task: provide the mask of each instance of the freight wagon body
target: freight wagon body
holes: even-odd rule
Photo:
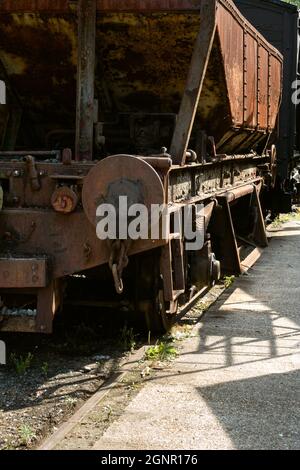
[[[279,137],[277,141],[277,172],[282,181],[289,177],[290,170],[299,158],[300,149],[299,140],[299,122],[297,107],[295,102],[292,98],[296,91],[296,87],[295,83],[298,78],[299,48],[299,11],[296,6],[279,0],[235,0],[235,3],[243,14],[268,41],[282,53],[284,59],[283,68],[283,94],[279,120]]]
[[[149,329],[169,328],[180,304],[189,306],[204,289],[219,278],[221,271],[238,274],[255,259],[267,242],[260,200],[261,189],[274,185],[276,121],[281,98],[282,76],[282,55],[258,33],[229,0],[150,0],[144,1],[87,0],[83,1],[5,0],[0,3],[0,77],[7,87],[7,104],[0,107],[0,177],[3,199],[0,215],[0,289],[1,295],[0,330],[51,332],[54,315],[64,299],[71,295],[67,285],[78,281],[77,301],[100,304],[112,285],[146,321]],[[107,240],[100,240],[96,233],[101,203],[110,204],[120,216],[120,196],[133,204],[143,204],[149,211],[153,205],[166,205],[167,214],[157,220],[160,236],[139,237],[121,236],[119,231]],[[195,249],[189,249],[180,216],[187,208],[191,210],[194,237],[202,232],[203,240]],[[167,232],[160,231],[163,220],[169,220]]]

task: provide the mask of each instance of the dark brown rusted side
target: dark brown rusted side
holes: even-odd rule
[[[200,10],[201,0],[119,0],[97,0],[97,11],[147,11],[182,10]],[[17,0],[17,5],[15,0],[2,0],[0,6],[0,11],[27,11],[29,12],[34,10],[39,11],[49,11],[58,12],[69,11],[72,6],[76,8],[78,1],[76,0]]]

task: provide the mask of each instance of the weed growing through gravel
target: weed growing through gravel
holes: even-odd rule
[[[269,229],[277,229],[281,228],[283,224],[292,221],[300,221],[300,208],[298,207],[294,212],[286,214],[281,214],[277,216],[268,228]]]
[[[22,375],[30,368],[34,357],[32,353],[29,353],[25,356],[21,356],[23,355],[18,356],[14,353],[13,352],[10,356],[10,360],[17,374]]]
[[[225,276],[224,279],[224,284],[225,288],[229,288],[234,282],[235,280],[235,276]]]
[[[65,399],[65,403],[67,406],[67,407],[71,409],[75,407],[77,403],[77,399],[73,397],[66,397]]]
[[[151,360],[166,361],[174,359],[178,354],[178,353],[175,347],[171,343],[163,341],[162,341],[160,342],[159,342],[155,345],[148,348],[145,354],[145,359],[147,360]]]
[[[127,351],[131,351],[135,350],[136,342],[135,338],[136,336],[133,331],[133,328],[128,328],[127,325],[124,325],[120,332],[120,344],[122,348],[123,349]]]
[[[19,436],[21,441],[21,445],[26,447],[30,445],[36,438],[36,435],[30,426],[24,424],[20,426],[19,432]]]
[[[48,376],[49,370],[49,366],[48,362],[44,362],[42,365],[42,367],[41,367],[43,375],[47,378]]]

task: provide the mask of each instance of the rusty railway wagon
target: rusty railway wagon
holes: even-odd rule
[[[256,260],[267,241],[261,200],[273,190],[276,162],[276,122],[281,99],[282,77],[282,57],[241,14],[230,0],[17,0],[0,0],[0,78],[6,87],[6,104],[0,105],[0,176],[1,190],[0,233],[0,331],[52,332],[54,315],[64,302],[92,305],[128,305],[142,317],[151,331],[169,327],[179,309],[183,311],[224,273],[239,274]],[[155,238],[121,236],[119,231],[108,240],[101,240],[96,233],[99,203],[110,204],[120,216],[119,196],[150,209],[154,203],[167,207],[168,229]],[[188,240],[178,220],[186,208],[190,209],[195,234],[204,232],[202,244],[193,249],[187,249]],[[156,223],[162,225],[162,216]]]

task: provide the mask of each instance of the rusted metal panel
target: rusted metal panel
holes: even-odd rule
[[[4,257],[0,256],[0,288],[36,288],[45,287],[47,284],[47,278],[48,274],[47,267],[47,258],[24,258]]]
[[[282,67],[278,67],[278,63],[275,57],[271,55],[269,59],[269,94],[270,98],[269,105],[269,125],[271,129],[275,128],[276,124],[277,116],[277,101],[281,102],[282,82],[282,71],[283,73]]]
[[[0,215],[0,244],[2,252],[13,250],[17,257],[24,253],[28,255],[46,253],[52,261],[52,278],[59,278],[107,263],[110,254],[107,242],[99,240],[96,235],[95,227],[89,223],[84,212],[76,212],[66,215],[43,209],[37,210],[23,208],[19,210],[3,210]],[[130,251],[130,255],[150,250],[165,244],[165,240],[136,240]]]
[[[283,54],[284,58],[283,65],[283,93],[278,126],[278,135],[276,140],[277,154],[277,173],[280,178],[284,179],[288,178],[289,169],[296,150],[296,154],[299,154],[300,146],[300,133],[296,126],[299,128],[298,118],[296,115],[296,106],[292,101],[292,94],[294,93],[293,82],[297,79],[299,52],[299,11],[296,5],[284,1],[270,0],[266,1],[256,0],[235,0],[236,4],[243,14],[264,37]],[[281,78],[271,85],[272,95],[278,93]],[[271,99],[271,107],[273,107],[273,102]],[[294,140],[297,135],[297,141]]]
[[[255,129],[258,124],[261,130],[270,130],[274,129],[280,102],[281,88],[281,81],[277,78],[281,74],[282,58],[260,35],[256,34],[254,29],[249,27],[249,23],[240,16],[235,16],[233,8],[222,2],[218,10],[218,28],[224,62],[226,80],[229,94],[229,98],[233,121],[235,126]],[[268,94],[268,88],[269,78],[273,82],[275,93]],[[269,68],[269,59],[272,60],[272,72]]]
[[[257,125],[257,51],[258,47],[257,42],[253,37],[245,32],[244,35],[244,126],[246,127],[255,128]]]
[[[242,25],[238,22],[231,12],[226,9],[222,4],[218,8],[217,20],[221,46],[223,56],[225,71],[225,77],[227,85],[232,116],[234,125],[239,126],[243,126],[243,61],[244,57],[243,44],[244,40],[243,36],[244,32]]]
[[[261,44],[258,48],[258,87],[258,112],[257,110],[258,117],[258,127],[261,129],[268,129],[269,127],[268,119],[269,91],[269,56],[268,52]],[[277,110],[279,104],[277,102]]]

